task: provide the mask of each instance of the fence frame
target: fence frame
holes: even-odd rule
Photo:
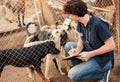
[[[117,33],[116,31],[117,35],[116,33],[118,39],[117,40],[117,50],[120,54],[120,1],[118,0],[114,0],[116,8],[116,14],[115,15],[116,19],[115,17],[116,21],[116,27],[117,31],[116,29]]]

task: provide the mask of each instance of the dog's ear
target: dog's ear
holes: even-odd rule
[[[66,44],[68,36],[66,32],[64,30],[64,34],[62,34],[60,35],[61,39],[60,40],[60,45],[63,46]]]

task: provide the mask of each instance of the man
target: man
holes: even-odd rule
[[[86,80],[97,80],[100,82],[108,82],[108,78],[110,70],[111,69],[113,68],[114,64],[114,55],[113,51],[115,48],[115,43],[113,39],[113,37],[109,29],[109,27],[108,23],[104,22],[104,21],[97,17],[92,14],[89,14],[87,8],[86,4],[81,0],[68,0],[64,6],[64,11],[67,16],[71,19],[77,22],[78,23],[77,30],[80,34],[80,36],[77,43],[73,42],[68,42],[65,46],[66,53],[67,51],[69,55],[79,55],[75,58],[71,59],[73,66],[70,70],[68,74],[68,75],[74,82],[78,82]]]

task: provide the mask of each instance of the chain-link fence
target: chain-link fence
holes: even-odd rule
[[[48,25],[55,24],[55,22],[59,20],[63,22],[66,17],[63,13],[62,15],[62,7],[64,4],[66,0],[0,0],[0,49],[1,51],[3,50],[10,49],[11,51],[12,52],[7,51],[4,53],[10,54],[17,53],[19,52],[14,52],[14,49],[12,48],[23,48],[23,46],[27,36],[27,33],[25,28],[26,26],[29,22],[34,23],[35,23],[39,26],[37,27],[34,24],[33,27],[38,28],[40,29],[43,26],[47,24]],[[116,42],[116,46],[117,46],[119,42],[118,41],[117,31],[116,31],[118,27],[116,26],[117,24],[115,17],[117,15],[115,15],[117,11],[116,10],[115,12],[116,8],[114,0],[82,0],[85,1],[87,3],[90,12],[95,14],[110,24],[110,28],[113,34],[114,38]],[[9,74],[8,76],[6,72],[5,76],[4,74],[0,82],[6,82],[11,79],[9,79],[5,80],[6,76],[9,78]],[[63,80],[67,80],[64,78],[61,80],[60,78],[60,82],[61,82],[65,82]],[[15,78],[14,81],[12,80],[8,82],[21,82],[19,81],[15,81]],[[8,72],[12,70],[10,66],[10,69]],[[25,80],[31,82],[33,81],[27,80]],[[23,53],[22,51],[18,51],[22,53]],[[24,53],[28,53],[26,52],[24,50]],[[53,71],[50,71],[53,73],[54,69]],[[16,75],[12,75],[13,77]],[[69,80],[66,81],[70,82]],[[59,75],[58,75],[59,77],[61,76]],[[1,52],[0,53],[1,56]],[[17,61],[16,59],[15,61]],[[55,80],[57,79],[53,79]],[[23,80],[22,82],[24,82]],[[56,82],[58,81],[54,81]]]
[[[116,19],[115,14],[116,14],[115,11],[116,10],[115,6],[116,8],[114,0],[96,0],[95,4],[94,2],[94,7],[90,7],[90,8],[95,9],[94,13],[105,21],[109,23],[110,25],[110,29],[113,34],[114,38],[116,42],[116,44],[118,44],[117,42],[118,40],[117,41],[118,37],[116,36],[116,34],[117,36],[116,31],[118,27],[116,25],[116,21],[115,17]]]

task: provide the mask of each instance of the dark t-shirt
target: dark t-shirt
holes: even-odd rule
[[[110,32],[108,23],[105,22],[99,18],[91,14],[92,17],[91,18],[86,27],[84,27],[84,25],[80,23],[78,23],[77,31],[81,33],[80,34],[84,44],[84,50],[82,51],[89,51],[94,50],[100,48],[103,44],[104,46],[104,42],[112,36],[111,32]],[[112,63],[112,67],[114,64],[114,55],[113,51],[111,51],[102,55],[96,56],[94,57],[101,67],[104,67],[108,61],[109,62],[111,59]]]

